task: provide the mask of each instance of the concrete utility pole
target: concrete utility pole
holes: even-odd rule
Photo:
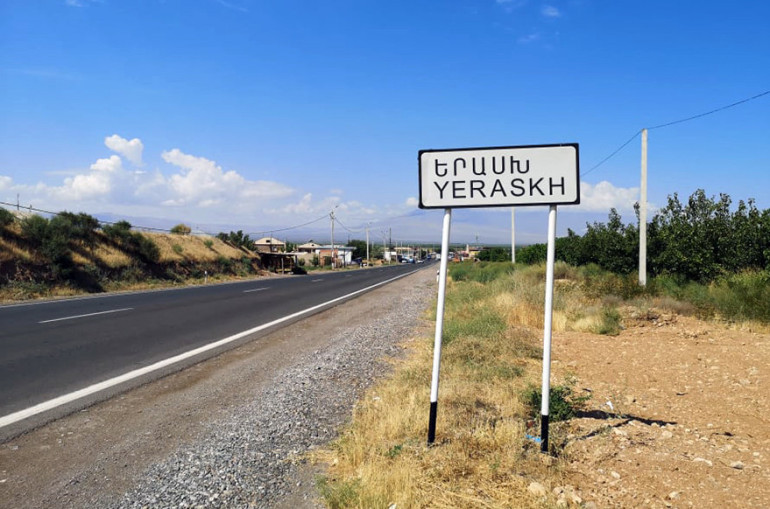
[[[367,265],[369,265],[369,228],[370,224],[368,223],[367,222],[366,231],[366,255]]]
[[[331,252],[330,256],[331,264],[331,268],[333,269],[335,268],[334,251],[334,211],[333,209],[330,213],[331,225]]]
[[[647,129],[642,129],[641,146],[641,181],[640,198],[639,239],[639,284],[646,287],[647,273],[646,269],[647,257],[647,157],[648,135]]]
[[[515,208],[512,208],[511,211],[511,262],[514,263],[516,262],[515,257]]]

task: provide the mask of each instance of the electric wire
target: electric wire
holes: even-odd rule
[[[648,130],[652,130],[659,129],[686,122],[707,116],[754,100],[770,94],[770,89],[758,94],[712,110],[692,116],[661,124],[646,128]],[[636,138],[643,130],[639,130],[635,134],[609,155],[603,159],[581,175],[584,176],[594,171],[618,153]]]

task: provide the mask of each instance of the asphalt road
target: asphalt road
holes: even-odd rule
[[[0,307],[0,418],[141,368],[311,308],[315,313],[325,308],[324,303],[425,267],[421,265],[404,264],[364,270],[315,273],[284,278],[263,278],[234,283],[41,302]],[[267,330],[247,334],[249,341]]]

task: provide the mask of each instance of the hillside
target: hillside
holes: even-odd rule
[[[139,232],[120,227],[89,228],[51,227],[57,223],[35,216],[41,220],[37,230],[25,224],[27,219],[17,218],[0,228],[0,301],[5,302],[44,297],[50,297],[178,284],[201,283],[207,280],[221,280],[265,273],[259,254],[244,248],[236,247],[215,237],[205,236]]]

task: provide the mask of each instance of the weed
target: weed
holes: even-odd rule
[[[621,315],[615,307],[607,306],[602,307],[601,320],[594,331],[598,334],[607,335],[618,335],[622,329],[621,320]]]
[[[397,444],[389,449],[386,454],[387,457],[392,459],[396,457],[401,453],[403,448],[403,444]]]
[[[549,412],[549,421],[554,422],[565,421],[574,418],[578,412],[584,409],[591,395],[577,395],[574,391],[574,380],[568,379],[562,384],[550,387]],[[540,415],[542,400],[542,392],[541,388],[532,386],[528,388],[523,392],[522,397],[523,402],[530,416],[536,417]]]
[[[180,255],[182,254],[184,250],[182,246],[178,244],[173,244],[172,248],[175,254]]]
[[[354,506],[359,499],[360,485],[360,480],[356,479],[349,481],[337,481],[330,483],[328,478],[324,476],[319,476],[316,481],[316,486],[327,505],[331,509],[342,509]]]

